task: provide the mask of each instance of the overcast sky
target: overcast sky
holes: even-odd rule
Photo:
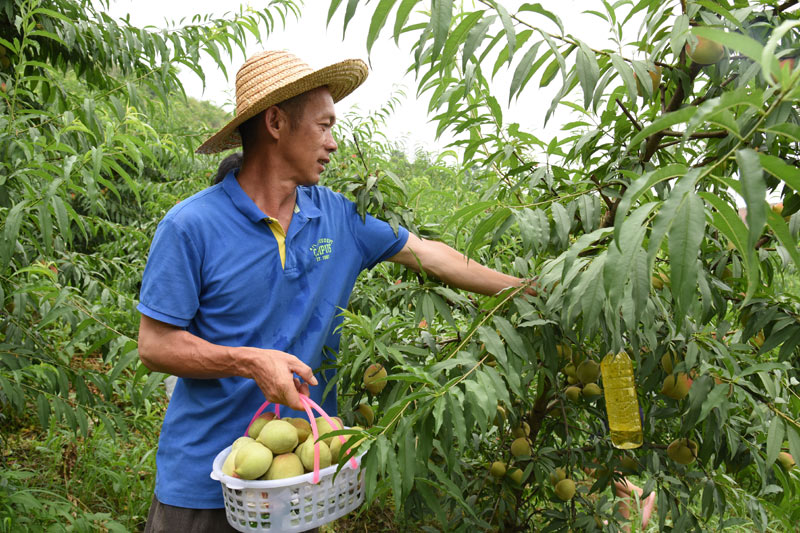
[[[348,27],[347,35],[342,39],[343,5],[327,29],[325,23],[329,0],[306,0],[300,21],[289,19],[286,29],[279,28],[263,42],[257,43],[253,38],[248,44],[248,56],[263,49],[286,49],[317,68],[348,58],[359,58],[370,61],[370,76],[361,88],[337,105],[337,114],[346,113],[353,105],[365,112],[379,108],[398,87],[402,87],[407,95],[399,112],[391,118],[386,134],[393,140],[404,139],[409,152],[413,153],[415,146],[421,146],[429,150],[442,148],[450,139],[435,141],[435,125],[428,122],[426,95],[418,102],[415,97],[416,84],[413,74],[406,74],[405,69],[411,64],[410,39],[401,40],[401,50],[388,35],[395,19],[393,14],[368,59],[366,48],[366,34],[373,5],[360,8]],[[129,13],[132,25],[165,27],[165,20],[177,22],[196,14],[221,14],[238,10],[240,5],[247,2],[223,2],[206,0],[112,0],[110,14],[117,18]],[[199,78],[187,69],[182,78],[187,94],[196,98],[212,101],[232,111],[234,98],[233,92],[235,72],[246,58],[237,53],[227,71],[232,78],[228,80],[209,57],[202,63],[206,78],[205,91]],[[557,135],[561,124],[568,120],[567,110],[552,119],[545,131],[543,127],[544,115],[554,94],[556,87],[542,90],[527,89],[520,102],[513,104],[510,112],[523,128],[545,141]],[[579,12],[589,7],[587,0],[541,0],[541,4],[559,14],[564,22],[567,32],[579,35],[593,46],[600,48],[608,46],[607,32],[597,32],[597,18]],[[505,104],[510,73],[501,70],[496,81],[506,87],[496,95]],[[502,2],[510,11],[522,1]],[[267,2],[249,2],[253,8],[258,8]]]

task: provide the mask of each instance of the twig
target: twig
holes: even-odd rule
[[[763,235],[757,242],[754,247],[755,249],[759,249],[765,245],[765,244],[771,240],[771,237],[768,235]]]
[[[602,192],[602,184],[599,182],[594,174],[590,175],[590,180],[597,185],[597,190],[608,207],[609,209],[613,208],[614,202]]]
[[[353,132],[353,137],[355,145],[359,155],[359,159],[360,159],[364,167],[367,174],[368,176],[370,173],[370,171],[367,165],[363,154],[361,150],[357,135]]]
[[[716,138],[722,138],[726,137],[729,133],[725,130],[717,130],[711,131],[692,133],[689,137],[693,139]],[[683,137],[685,132],[680,132],[672,130],[666,130],[662,132],[664,136],[679,137]]]
[[[796,5],[797,5],[800,0],[788,0],[788,1],[782,4],[776,8],[776,13],[782,13],[782,12],[787,10]]]
[[[680,144],[683,140],[674,140],[657,145],[655,149],[656,151],[676,144]]]
[[[620,100],[617,97],[616,102],[637,130],[641,131],[642,127]]]

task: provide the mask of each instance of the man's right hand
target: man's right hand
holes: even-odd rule
[[[139,333],[139,356],[145,366],[154,371],[172,374],[180,377],[206,379],[240,376],[254,379],[268,400],[300,411],[304,409],[299,397],[300,393],[309,396],[308,384],[317,385],[312,369],[295,356],[282,351],[247,347],[231,347],[214,344],[204,340],[181,328],[142,315]],[[293,375],[301,376],[303,383]]]
[[[308,384],[314,385],[318,384],[311,368],[295,356],[281,351],[245,347],[239,349],[244,351],[244,359],[248,361],[247,366],[250,375],[245,376],[254,379],[264,394],[265,398],[271,402],[285,405],[296,410],[303,411],[304,407],[299,398],[300,393],[308,397],[309,393]],[[302,378],[303,383],[293,375],[296,374]]]

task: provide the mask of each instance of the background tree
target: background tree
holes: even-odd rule
[[[81,530],[108,527],[131,531],[147,511],[147,502],[131,500],[131,494],[153,457],[146,446],[132,445],[143,431],[151,438],[157,432],[164,395],[158,387],[164,376],[150,373],[139,363],[136,347],[138,285],[156,223],[175,202],[208,185],[212,161],[194,159],[193,150],[201,139],[225,120],[225,114],[207,104],[185,100],[177,69],[188,68],[203,76],[197,65],[201,55],[210,54],[223,69],[236,51],[243,53],[247,38],[260,38],[300,10],[293,0],[273,0],[262,11],[246,10],[219,18],[197,16],[168,30],[140,29],[106,16],[108,1],[72,0],[1,0],[0,5],[0,305],[0,422],[4,464],[0,476],[0,531],[37,529],[53,520]],[[129,463],[110,452],[122,447],[112,441],[95,439],[100,431],[122,438],[137,451]],[[37,449],[48,450],[40,464],[53,460],[53,472],[17,470],[37,463]],[[48,432],[43,435],[26,434],[31,413]],[[105,466],[90,464],[92,455]],[[36,449],[36,438],[46,441]]]

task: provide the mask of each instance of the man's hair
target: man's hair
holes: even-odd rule
[[[211,185],[215,185],[221,182],[231,170],[241,168],[243,157],[242,152],[236,152],[229,155],[221,161],[214,179]]]
[[[290,130],[295,130],[299,125],[303,116],[309,92],[305,92],[276,104],[288,117]],[[243,150],[246,151],[248,146],[256,135],[256,129],[263,120],[266,109],[241,124],[238,128],[242,141]]]

